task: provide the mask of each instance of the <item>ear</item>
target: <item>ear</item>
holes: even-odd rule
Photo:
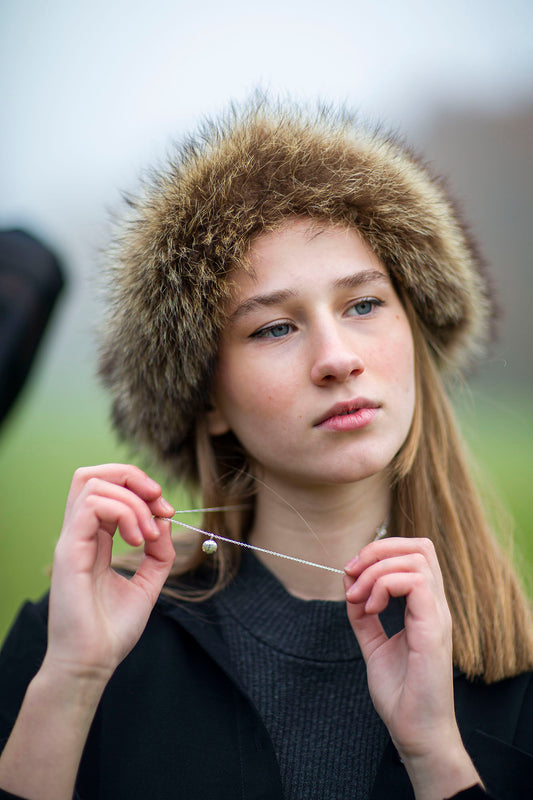
[[[228,433],[231,429],[229,424],[220,408],[213,403],[209,408],[206,415],[207,423],[207,430],[209,435],[214,436],[219,436]]]

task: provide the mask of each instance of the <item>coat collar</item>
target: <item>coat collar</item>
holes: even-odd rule
[[[478,770],[496,796],[517,798],[530,797],[530,779],[523,777],[533,775],[533,757],[527,753],[517,749],[514,743],[516,727],[521,716],[533,714],[533,695],[530,672],[489,686],[481,681],[470,681],[459,669],[454,668],[454,691],[456,715],[462,738]],[[163,598],[158,603],[160,612],[171,618],[191,635],[227,676],[246,699],[251,713],[265,740],[271,741],[261,718],[245,689],[239,682],[220,632],[215,605],[208,601],[199,603],[181,602]],[[414,800],[413,790],[406,770],[392,742],[389,737],[369,800]],[[516,788],[509,783],[510,778],[516,782]],[[524,785],[528,787],[525,794],[521,792]]]
[[[259,716],[244,687],[240,684],[228,655],[227,649],[220,633],[216,611],[213,603],[206,601],[196,604],[165,599],[159,601],[160,610],[186,630],[218,665],[249,701],[255,714]],[[407,773],[392,742],[389,737],[369,800],[389,800],[393,797],[397,800],[413,800],[414,796]]]

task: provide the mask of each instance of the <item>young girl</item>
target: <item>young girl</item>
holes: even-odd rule
[[[322,112],[313,117],[292,107],[255,102],[202,129],[133,200],[111,251],[111,300],[102,342],[100,370],[113,395],[115,426],[201,496],[204,534],[170,528],[174,509],[161,495],[161,488],[136,466],[113,464],[77,470],[55,555],[49,600],[24,606],[0,657],[0,737],[7,741],[0,762],[0,796],[45,800],[128,798],[355,800],[530,797],[533,774],[533,641],[528,608],[506,559],[496,547],[470,479],[441,379],[468,363],[488,334],[492,311],[487,283],[471,240],[439,180],[399,142],[381,133],[361,130],[347,115]],[[142,555],[111,566],[114,530]]]

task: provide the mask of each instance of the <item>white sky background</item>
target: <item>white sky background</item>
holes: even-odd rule
[[[411,0],[368,3],[355,0],[242,2],[154,0],[149,3],[119,0],[2,0],[0,7],[0,227],[23,226],[41,236],[61,254],[71,277],[38,371],[41,385],[80,388],[93,372],[91,331],[95,305],[89,300],[96,253],[105,236],[107,210],[117,205],[121,189],[133,189],[141,169],[164,159],[172,141],[188,131],[202,115],[216,113],[231,99],[241,100],[256,87],[302,99],[344,100],[365,118],[378,119],[398,128],[415,132],[436,106],[510,107],[533,98],[533,3],[529,0]],[[79,357],[83,363],[72,370]]]

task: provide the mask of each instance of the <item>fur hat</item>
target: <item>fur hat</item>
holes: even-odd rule
[[[197,136],[186,140],[170,159],[167,167],[146,180],[138,198],[128,198],[129,211],[119,224],[109,255],[110,301],[102,335],[99,372],[112,393],[114,422],[124,438],[149,450],[177,476],[195,480],[194,427],[196,416],[208,407],[209,391],[233,268],[241,264],[251,237],[263,231],[275,229],[287,216],[298,215],[355,226],[411,300],[441,368],[463,366],[487,337],[492,311],[486,278],[471,238],[441,180],[432,175],[425,164],[393,136],[360,127],[348,113],[323,110],[311,114],[291,104],[273,105],[257,98],[241,109],[232,108],[222,120],[205,122]]]

